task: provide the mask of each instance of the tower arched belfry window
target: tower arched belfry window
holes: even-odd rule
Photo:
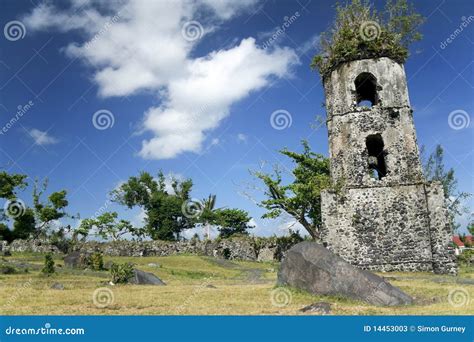
[[[356,91],[356,100],[357,106],[362,106],[371,107],[378,103],[377,86],[377,81],[374,75],[367,72],[363,72],[357,76],[354,82]]]
[[[387,175],[387,169],[385,159],[384,144],[382,136],[379,134],[375,134],[367,136],[366,141],[366,145],[368,156],[368,170],[371,175],[375,178],[380,180]]]

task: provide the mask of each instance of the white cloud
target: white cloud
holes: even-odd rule
[[[248,137],[244,134],[243,133],[239,133],[237,136],[237,140],[240,142],[242,142],[246,143],[248,141]]]
[[[36,145],[41,145],[41,146],[54,144],[58,142],[58,139],[49,135],[48,132],[39,130],[37,129],[32,129],[28,131],[29,134],[33,139]]]
[[[172,158],[184,152],[200,152],[208,132],[216,128],[230,113],[231,106],[255,91],[267,86],[273,78],[288,76],[290,66],[298,62],[295,52],[287,48],[277,48],[268,51],[258,48],[253,38],[244,39],[236,45],[226,49],[218,49],[195,59],[190,55],[201,40],[184,39],[183,24],[198,20],[204,31],[196,33],[204,39],[211,35],[227,20],[254,7],[258,0],[149,1],[133,0],[106,3],[98,7],[96,0],[80,1],[86,5],[79,10],[74,5],[69,9],[59,9],[43,4],[36,7],[24,20],[30,31],[53,29],[61,31],[80,30],[88,37],[86,41],[79,43],[70,43],[65,50],[69,56],[84,59],[94,70],[94,79],[99,87],[99,95],[105,97],[130,95],[143,91],[153,91],[161,103],[146,110],[143,122],[143,130],[154,134],[150,139],[143,141],[140,155],[147,159],[163,159]]]

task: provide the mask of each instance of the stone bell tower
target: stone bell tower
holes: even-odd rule
[[[363,268],[382,271],[434,271],[438,273],[457,273],[454,257],[447,248],[451,238],[452,230],[444,203],[443,186],[438,183],[429,183],[424,179],[420,162],[412,111],[410,105],[404,66],[389,58],[383,58],[357,60],[344,63],[331,72],[324,80],[329,140],[332,188],[322,194],[322,240],[329,248],[351,263]]]

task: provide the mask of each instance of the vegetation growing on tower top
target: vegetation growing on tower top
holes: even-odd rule
[[[425,19],[415,11],[414,7],[405,0],[387,0],[384,10],[378,12],[368,0],[354,0],[344,5],[336,4],[336,19],[330,28],[320,35],[321,53],[314,57],[310,67],[318,69],[323,79],[341,64],[350,61],[371,58],[388,57],[400,63],[404,63],[409,55],[409,45],[414,42],[420,40],[422,36],[418,29]]]

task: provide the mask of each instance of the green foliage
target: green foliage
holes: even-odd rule
[[[7,225],[3,223],[0,223],[0,241],[6,241],[10,243],[12,240],[13,242],[13,232],[9,229]]]
[[[114,201],[130,208],[137,206],[145,210],[147,216],[144,229],[146,234],[155,240],[174,240],[179,239],[180,233],[186,229],[192,228],[196,222],[195,218],[185,214],[182,209],[186,202],[190,200],[190,193],[193,185],[192,181],[188,179],[181,181],[173,178],[171,181],[171,187],[172,191],[168,191],[165,182],[165,175],[160,171],[157,179],[153,178],[149,173],[143,172],[137,177],[130,177],[129,180],[111,193]]]
[[[421,147],[421,155],[423,163],[423,172],[427,181],[436,181],[441,182],[444,192],[445,200],[453,227],[456,227],[455,220],[457,216],[467,212],[468,209],[463,206],[463,200],[464,200],[472,195],[470,193],[458,191],[457,181],[453,168],[447,169],[444,164],[444,151],[441,145],[437,145],[434,151],[426,158],[424,146]]]
[[[36,225],[37,234],[39,234],[46,236],[48,227],[52,221],[60,219],[67,216],[65,209],[68,205],[68,202],[66,198],[67,194],[66,190],[51,193],[46,202],[41,202],[41,197],[47,189],[48,183],[48,179],[44,179],[41,189],[38,184],[38,180],[35,180],[33,191],[33,204],[37,227]]]
[[[119,264],[113,263],[111,266],[110,270],[111,278],[111,282],[115,284],[123,283],[127,283],[134,275],[133,265],[131,263],[127,263]]]
[[[260,206],[266,209],[267,211],[262,218],[277,218],[283,213],[290,215],[302,225],[314,239],[319,239],[319,231],[321,227],[321,191],[330,186],[329,169],[329,159],[319,154],[312,152],[307,141],[302,140],[303,149],[302,153],[293,152],[286,149],[279,152],[291,159],[296,165],[292,173],[294,179],[291,183],[284,185],[281,171],[275,167],[273,175],[260,172],[254,172],[254,175],[266,185],[265,194],[267,198],[260,203]]]
[[[468,226],[467,228],[470,233],[470,234],[474,236],[474,222],[471,222]]]
[[[27,239],[35,233],[36,227],[35,213],[32,208],[27,208],[22,215],[15,218],[13,224],[13,235],[14,239]]]
[[[472,250],[465,250],[457,257],[458,261],[460,264],[469,266],[472,258],[474,258],[474,250],[470,249]]]
[[[246,211],[238,209],[218,209],[215,213],[215,217],[214,222],[218,227],[218,229],[222,238],[227,238],[233,236],[237,234],[244,235],[248,234],[247,230],[255,227],[249,223],[251,219]]]
[[[11,200],[17,198],[16,191],[19,189],[23,189],[28,185],[25,181],[27,177],[26,175],[16,174],[9,174],[3,170],[0,174],[0,198],[7,199]]]
[[[400,63],[404,63],[409,55],[409,45],[423,38],[418,29],[425,19],[415,11],[413,6],[406,0],[387,0],[384,10],[378,13],[368,0],[353,0],[349,3],[336,5],[336,19],[329,30],[321,34],[320,43],[322,52],[314,57],[311,67],[318,69],[323,78],[343,63],[355,60],[371,58],[388,57]]]
[[[54,262],[53,258],[51,253],[45,254],[44,265],[42,269],[41,272],[46,275],[50,275],[55,273]]]
[[[90,257],[89,261],[89,265],[90,269],[94,270],[99,271],[104,269],[103,255],[99,252],[94,252]]]
[[[135,229],[129,221],[125,220],[117,220],[118,216],[117,212],[106,212],[101,215],[95,218],[90,218],[82,220],[80,226],[78,230],[85,238],[94,227],[96,230],[95,234],[105,240],[110,239],[114,241],[118,240],[125,234],[130,233],[135,234],[138,230]]]

